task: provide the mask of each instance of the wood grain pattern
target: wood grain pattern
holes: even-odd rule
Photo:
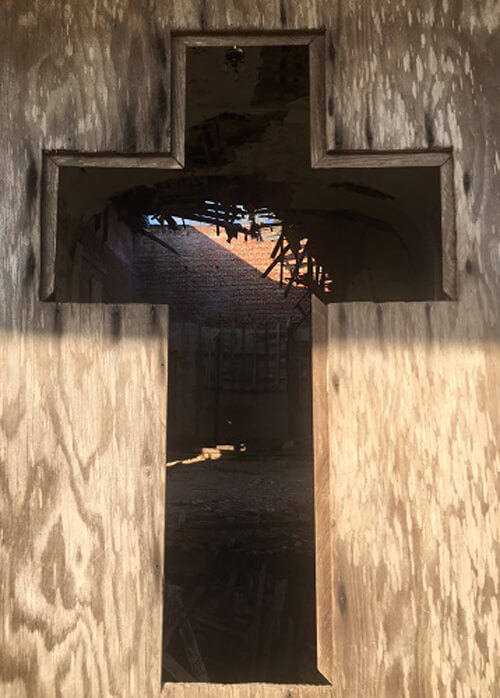
[[[499,344],[500,257],[498,243],[500,137],[492,115],[498,112],[499,96],[490,76],[499,55],[500,9],[497,2],[466,8],[458,2],[413,4],[404,2],[364,3],[345,2],[331,22],[331,51],[327,53],[327,134],[329,150],[454,147],[453,189],[457,214],[458,303],[330,307],[330,373],[340,377],[340,392],[331,394],[332,514],[338,522],[334,530],[335,595],[337,600],[335,670],[343,696],[499,696],[500,648],[498,621],[498,591],[500,561],[498,502],[499,492]]]
[[[332,529],[334,525],[330,501],[331,485],[329,417],[329,386],[327,378],[328,362],[328,308],[318,298],[312,297],[312,325],[313,351],[312,356],[314,467],[315,513],[316,577],[316,612],[318,669],[334,685],[336,678],[333,672],[333,598],[331,593],[333,578],[332,565],[333,561],[332,538]]]
[[[497,346],[454,337],[455,314],[452,304],[365,304],[329,306],[329,348],[328,367],[330,404],[331,510],[336,523],[333,532],[335,675],[339,696],[475,696],[498,697],[498,599],[500,518],[498,497],[500,402],[500,358]]]
[[[311,44],[309,50],[310,97],[310,140],[311,166],[315,168],[324,156],[326,152],[325,91],[325,39],[323,35],[315,38]]]
[[[166,308],[109,306],[48,304],[40,310],[38,333],[22,333],[2,342],[2,360],[9,393],[0,421],[8,452],[2,455],[0,535],[0,570],[3,614],[0,668],[1,694],[6,697],[112,696],[160,695],[162,572],[166,393],[167,317]]]
[[[384,152],[372,151],[365,152],[363,151],[333,152],[329,154],[321,153],[317,160],[313,160],[314,167],[323,169],[360,167],[365,168],[388,168],[441,166],[450,160],[450,152],[446,151],[428,152],[404,151],[388,151]]]
[[[163,690],[162,698],[333,698],[335,693],[331,686],[283,685],[257,683],[247,684],[197,684],[180,683],[176,684],[166,684]]]
[[[56,259],[58,194],[59,186],[59,168],[52,158],[45,157],[42,166],[42,191],[40,251],[40,299],[44,301],[51,298],[55,290],[55,265]]]
[[[153,153],[137,155],[123,154],[97,154],[73,153],[65,152],[63,153],[47,154],[47,161],[59,167],[76,167],[87,168],[91,167],[102,168],[128,168],[139,169],[144,168],[149,169],[153,168],[162,169],[180,169],[179,163],[171,155],[160,155]]]
[[[72,0],[59,4],[37,0],[5,0],[0,7],[0,84],[4,114],[0,124],[2,195],[0,199],[0,320],[2,363],[0,588],[3,618],[0,630],[0,694],[8,698],[59,696],[158,696],[156,678],[145,669],[156,662],[155,647],[146,652],[145,628],[150,608],[143,593],[158,601],[151,542],[160,532],[145,517],[153,504],[143,496],[154,484],[143,484],[132,503],[130,486],[109,467],[125,448],[117,433],[135,434],[136,460],[120,464],[128,478],[143,446],[160,431],[145,384],[143,371],[155,386],[160,379],[148,362],[160,340],[149,337],[150,309],[123,309],[120,340],[112,344],[106,328],[119,326],[110,309],[56,311],[37,302],[40,285],[40,200],[42,150],[140,154],[176,152],[171,133],[170,32],[315,30],[327,28],[324,111],[326,148],[334,152],[453,148],[457,238],[457,303],[354,305],[329,308],[329,371],[339,390],[329,390],[331,505],[335,523],[332,596],[336,610],[332,635],[336,696],[388,698],[498,698],[500,685],[498,611],[500,552],[498,524],[499,345],[500,249],[499,243],[500,99],[498,88],[500,9],[496,0],[477,3],[394,0],[253,0],[173,0],[113,0],[91,5]],[[222,689],[232,696],[319,695],[324,689],[237,686]],[[179,685],[165,689],[175,696],[220,696],[222,688]],[[115,548],[101,556],[100,529],[130,553],[119,570]],[[116,398],[119,377],[145,401],[122,403]],[[118,408],[107,449],[91,461],[97,444],[107,444],[109,404]],[[97,397],[92,410],[103,424],[81,417],[90,395]],[[106,350],[96,354],[90,339],[101,332]],[[123,574],[128,581],[122,599],[112,593]],[[132,625],[124,607],[136,609]],[[75,424],[69,431],[66,411]]]
[[[457,299],[457,246],[455,212],[454,178],[453,167],[453,159],[449,158],[440,168],[441,197],[441,229],[442,251],[442,279],[443,289],[450,299]]]

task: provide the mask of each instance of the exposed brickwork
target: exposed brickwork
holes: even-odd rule
[[[290,366],[287,391],[270,386],[267,390],[255,391],[252,381],[238,390],[225,390],[222,373],[218,389],[206,383],[200,327],[234,324],[237,328],[280,323],[283,331],[289,321],[298,322],[303,316],[294,306],[304,294],[304,289],[293,288],[286,300],[279,284],[279,268],[274,269],[269,278],[261,278],[261,273],[268,267],[275,242],[238,239],[229,244],[224,234],[217,236],[215,228],[204,226],[173,234],[166,234],[169,243],[180,253],[178,257],[144,236],[133,235],[128,225],[110,208],[105,217],[91,219],[79,239],[83,251],[80,267],[78,300],[85,301],[166,303],[170,308],[169,365],[169,412],[168,441],[171,448],[222,441],[274,445],[288,441],[293,436],[296,442],[307,443],[311,431],[302,426],[310,423],[310,369],[300,358],[304,351],[304,329],[296,333],[280,357]],[[269,361],[276,362],[275,353],[271,352]]]
[[[275,269],[270,278],[261,278],[261,272],[265,270],[271,261],[270,255],[275,241],[258,241],[249,239],[246,243],[242,235],[229,244],[223,232],[217,237],[215,227],[201,226],[176,234],[168,234],[168,241],[179,253],[178,257],[145,237],[136,242],[135,255],[139,278],[141,300],[153,303],[166,303],[170,306],[172,319],[176,321],[188,321],[208,325],[222,321],[235,323],[239,325],[253,323],[299,321],[302,316],[295,306],[304,293],[303,289],[293,288],[288,297],[284,299],[284,288],[279,287],[279,268]]]

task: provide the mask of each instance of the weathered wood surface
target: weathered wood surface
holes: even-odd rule
[[[248,684],[199,684],[180,683],[176,684],[166,684],[162,693],[162,698],[333,698],[336,694],[333,688],[328,686],[284,685],[256,683]]]
[[[333,561],[332,550],[332,525],[333,519],[330,508],[331,477],[330,458],[329,409],[329,394],[327,381],[328,341],[328,308],[317,297],[312,297],[312,333],[314,348],[312,359],[313,395],[314,480],[315,498],[316,587],[316,611],[318,668],[330,682],[335,683],[333,672],[333,656],[334,638],[332,633],[333,623],[333,598],[331,592],[333,581],[332,565]]]
[[[332,16],[331,50],[327,52],[327,147],[337,150],[453,147],[457,235],[458,303],[330,307],[329,352],[331,507],[334,525],[334,672],[341,696],[496,697],[500,695],[500,636],[498,614],[500,566],[499,496],[500,372],[499,334],[500,256],[498,219],[500,148],[497,117],[500,99],[491,77],[500,53],[500,6],[494,2],[475,8],[457,3],[381,3],[342,3],[340,15]]]
[[[124,598],[135,603],[138,586],[157,588],[150,559],[151,525],[137,523],[122,480],[111,489],[110,457],[122,453],[118,434],[109,452],[86,469],[76,460],[74,478],[59,439],[87,459],[95,439],[90,423],[79,418],[72,434],[53,427],[66,411],[75,416],[78,395],[93,395],[92,415],[108,415],[107,399],[115,400],[128,434],[136,434],[135,450],[157,431],[156,416],[139,401],[127,416],[114,391],[119,373],[151,404],[142,374],[147,365],[149,309],[137,309],[136,323],[123,322],[122,340],[97,356],[82,330],[101,331],[87,320],[74,323],[73,346],[52,309],[42,309],[36,301],[40,278],[39,207],[42,149],[136,153],[170,149],[169,30],[328,30],[325,101],[326,143],[331,150],[454,147],[457,224],[458,303],[373,307],[363,304],[330,309],[330,377],[329,388],[335,581],[332,591],[338,609],[333,638],[339,696],[496,698],[500,684],[498,613],[499,556],[498,513],[498,360],[500,275],[498,81],[500,8],[496,0],[479,3],[378,0],[279,0],[150,1],[114,0],[94,5],[73,0],[60,4],[38,0],[4,0],[0,9],[0,56],[3,115],[0,125],[2,192],[0,203],[0,327],[2,334],[1,508],[2,522],[2,608],[0,680],[2,697],[53,696],[58,682],[63,696],[131,695],[133,674],[135,695],[153,695],[153,677],[145,674],[144,637],[131,650],[131,632],[120,597],[113,598],[109,586],[126,570],[100,570],[99,537],[77,511],[97,511],[113,532],[132,552],[141,528],[144,569],[128,568],[130,584]],[[218,688],[179,687],[171,695],[221,695]],[[252,687],[231,687],[229,696],[258,695]],[[93,587],[83,566],[92,559],[97,568]],[[92,355],[96,366],[87,365],[80,385],[77,366]],[[260,695],[287,695],[287,689],[262,687]],[[117,638],[127,644],[127,655],[115,655]],[[48,597],[37,591],[42,568]],[[97,375],[112,381],[108,397]],[[89,494],[93,482],[99,490],[96,504]],[[314,687],[291,695],[319,695]],[[69,512],[77,512],[69,537]],[[54,572],[59,591],[51,597]],[[149,612],[143,603],[137,622]],[[36,502],[42,482],[42,507]],[[65,558],[49,556],[64,549]],[[96,680],[105,688],[93,693]]]
[[[426,696],[471,696],[494,698],[498,696],[499,625],[498,602],[500,517],[499,512],[500,358],[497,345],[455,334],[456,309],[448,304],[434,304],[329,306],[328,386],[330,397],[331,512],[333,519],[333,581],[335,650],[333,672],[341,696]]]
[[[163,528],[167,313],[166,309],[139,306],[49,305],[41,309],[36,332],[2,335],[1,356],[5,402],[0,421],[4,444],[0,485],[0,580],[2,615],[2,635],[0,645],[0,694],[6,698],[52,698],[56,696],[110,696],[131,697],[160,694]]]

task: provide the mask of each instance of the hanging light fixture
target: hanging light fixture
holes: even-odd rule
[[[225,60],[224,67],[226,71],[233,70],[233,75],[235,80],[238,80],[240,72],[244,69],[245,58],[244,57],[244,52],[242,48],[235,45],[231,46],[233,47],[227,49],[225,53]]]

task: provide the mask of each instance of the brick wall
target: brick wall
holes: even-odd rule
[[[111,208],[105,216],[90,220],[80,240],[81,249],[79,301],[168,303],[170,311],[169,366],[169,405],[168,438],[169,448],[211,444],[220,441],[275,445],[293,439],[298,443],[308,443],[310,436],[310,374],[299,370],[298,356],[304,352],[307,321],[285,351],[289,367],[286,389],[270,389],[250,392],[243,386],[238,391],[204,386],[202,328],[233,324],[237,327],[275,326],[279,322],[284,336],[288,336],[286,329],[288,321],[298,323],[303,316],[295,306],[305,291],[294,287],[286,299],[279,285],[279,269],[274,270],[269,278],[261,278],[261,273],[268,267],[275,242],[237,239],[229,244],[223,232],[218,238],[215,228],[207,226],[162,236],[179,252],[178,256],[145,237],[133,235],[127,226]]]
[[[168,233],[165,238],[179,253],[178,257],[147,238],[139,238],[135,248],[135,257],[139,279],[140,299],[145,302],[166,303],[170,306],[172,320],[179,322],[186,321],[207,325],[216,325],[221,321],[242,325],[257,323],[298,322],[302,317],[300,311],[294,307],[304,294],[303,289],[293,288],[288,297],[284,299],[284,288],[279,287],[279,269],[275,269],[270,278],[261,278],[261,272],[265,270],[271,261],[270,255],[275,241],[257,241],[249,238],[246,243],[242,235],[229,244],[223,231],[218,238],[213,226],[200,226],[200,228],[189,227],[186,232]]]
[[[279,268],[274,269],[269,278],[261,278],[261,273],[269,266],[275,241],[257,241],[240,236],[229,244],[223,231],[218,237],[214,226],[189,227],[186,232],[168,233],[162,237],[180,253],[178,257],[147,238],[141,237],[135,243],[135,259],[139,282],[140,300],[152,303],[165,303],[169,305],[171,322],[168,443],[170,449],[199,442],[205,445],[217,441],[278,444],[293,439],[296,443],[309,444],[311,436],[311,382],[309,369],[304,372],[298,370],[298,345],[294,339],[288,349],[290,367],[289,382],[284,393],[270,389],[266,392],[225,391],[222,387],[215,402],[213,392],[203,387],[200,335],[200,327],[214,327],[233,324],[237,327],[281,324],[284,332],[288,322],[298,323],[303,317],[295,306],[304,294],[304,289],[292,288],[288,297],[284,299],[284,289],[279,286]],[[301,333],[308,335],[304,325]]]

